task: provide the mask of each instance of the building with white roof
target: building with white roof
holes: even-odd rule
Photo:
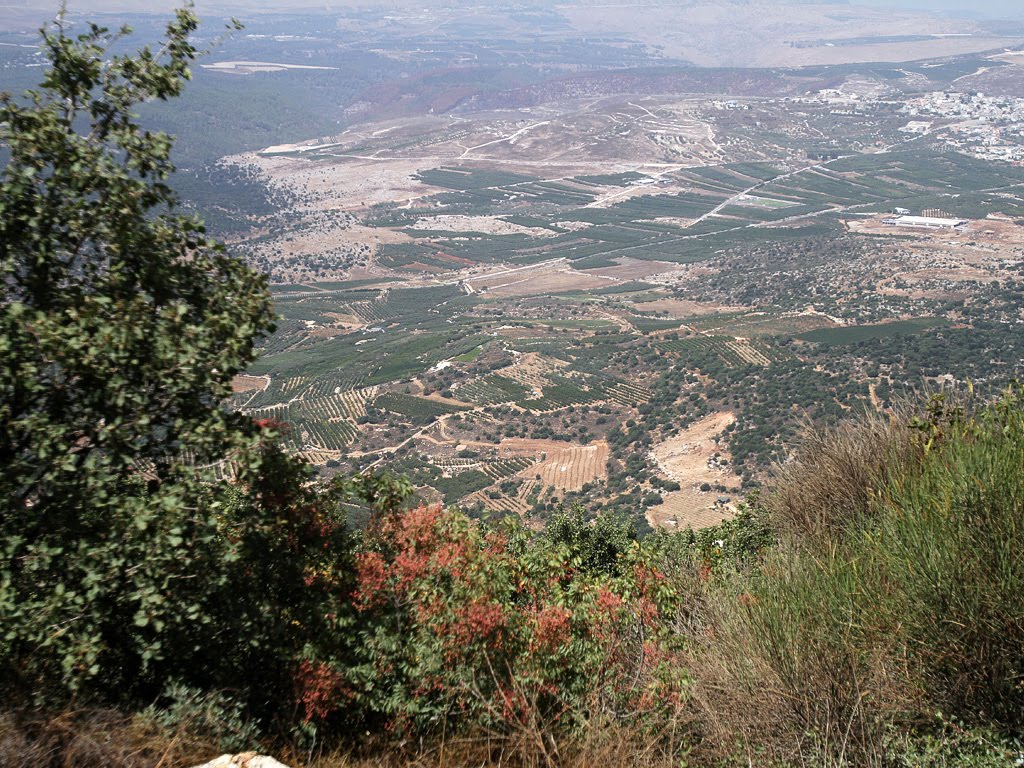
[[[893,226],[934,229],[949,229],[962,230],[969,224],[968,220],[955,218],[942,218],[907,215],[898,215],[884,219],[883,223]]]

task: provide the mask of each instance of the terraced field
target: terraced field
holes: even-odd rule
[[[482,471],[491,478],[496,481],[516,474],[534,465],[534,459],[520,456],[506,459],[498,459],[485,462],[482,467]]]
[[[374,400],[379,387],[369,387],[364,389],[346,391],[321,397],[311,396],[307,393],[302,399],[293,404],[301,409],[302,413],[312,419],[317,420],[336,421],[345,419],[354,420],[366,415],[366,405],[368,401]]]
[[[290,441],[302,451],[318,450],[328,452],[342,452],[351,443],[357,432],[355,424],[347,420],[329,421],[292,419],[290,423]]]
[[[653,526],[670,530],[700,529],[716,525],[734,514],[734,507],[730,504],[720,504],[716,502],[720,494],[713,491],[703,492],[680,491],[663,495],[663,504],[651,508],[648,514],[649,521]]]
[[[385,393],[378,396],[372,403],[374,408],[408,417],[415,423],[427,423],[441,416],[458,412],[465,409],[458,406],[440,402],[425,398],[395,393]]]
[[[739,342],[734,338],[724,336],[702,335],[687,338],[663,341],[658,343],[658,347],[666,352],[672,353],[684,360],[693,356],[716,355],[728,365],[741,365],[747,363],[760,364],[767,364],[766,359],[746,342]]]
[[[605,467],[608,456],[608,444],[602,440],[586,446],[574,446],[551,452],[543,461],[527,470],[525,474],[533,476],[539,474],[543,485],[552,486],[560,490],[578,491],[587,483],[594,481],[605,474]]]
[[[543,393],[541,397],[524,400],[519,403],[521,407],[535,413],[547,413],[571,406],[597,402],[604,399],[604,391],[598,387],[591,387],[586,384],[581,385],[571,380],[558,376],[548,376],[546,384],[542,387]]]
[[[771,364],[771,359],[758,349],[747,339],[735,339],[726,343],[726,347],[746,364],[766,366]]]
[[[643,386],[622,381],[617,380],[601,382],[601,389],[606,399],[624,406],[633,406],[651,399],[651,390]]]
[[[513,402],[525,399],[532,391],[520,381],[501,374],[493,374],[465,382],[453,389],[454,396],[465,402],[477,405],[488,405]]]
[[[532,479],[524,479],[518,486],[514,494],[505,493],[496,486],[476,492],[466,497],[465,503],[470,506],[478,504],[492,513],[512,515],[524,517],[528,515],[533,504],[532,499],[536,497],[542,487],[541,483]]]

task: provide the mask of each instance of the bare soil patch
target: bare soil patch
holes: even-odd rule
[[[358,330],[366,325],[358,316],[351,314],[332,312],[327,312],[323,315],[332,320],[335,326],[350,331]]]
[[[524,234],[536,237],[552,237],[558,234],[549,229],[525,227],[504,220],[497,216],[442,215],[420,218],[411,228],[421,230],[432,230],[456,232],[475,232],[499,235]]]
[[[356,329],[342,326],[336,327],[314,326],[307,328],[308,337],[321,339],[332,338],[339,336],[346,335]]]
[[[332,163],[291,156],[264,156],[252,153],[231,159],[257,166],[267,173],[274,182],[297,193],[301,199],[310,198],[309,209],[315,211],[335,210],[362,211],[375,204],[383,202],[405,201],[412,202],[421,197],[443,191],[412,178],[417,172],[439,166],[440,157],[408,158],[336,157]]]
[[[614,278],[625,281],[636,280],[658,274],[680,271],[680,265],[670,262],[647,260],[641,260],[628,257],[616,258],[617,265],[610,267],[602,267],[586,270],[579,270],[583,274]]]
[[[917,299],[963,298],[972,292],[976,283],[985,283],[1006,278],[1017,258],[1017,252],[1024,243],[1024,229],[1007,217],[996,216],[971,222],[965,231],[900,228],[882,224],[882,217],[850,222],[850,230],[864,234],[892,238],[882,247],[889,257],[888,274],[878,282],[875,290],[880,294],[905,296]]]
[[[443,268],[435,265],[430,265],[419,262],[411,262],[401,267],[402,270],[432,273],[438,273],[447,271]]]
[[[573,220],[560,220],[558,221],[552,222],[559,227],[574,232],[584,230],[594,226],[592,223]]]
[[[563,447],[548,453],[546,459],[520,473],[521,477],[534,478],[539,474],[543,485],[552,486],[559,490],[579,490],[587,483],[605,475],[608,453],[608,443],[602,440],[583,446]]]
[[[721,494],[715,491],[702,492],[698,490],[687,489],[663,495],[664,503],[648,510],[648,520],[652,525],[674,531],[689,528],[696,530],[717,525],[734,514],[735,509],[732,503],[721,504],[716,501]]]
[[[723,471],[718,469],[708,469],[707,460],[716,452],[727,457],[727,449],[724,443],[720,445],[713,439],[720,435],[727,426],[735,422],[735,415],[729,410],[712,414],[696,422],[677,436],[655,446],[650,453],[659,467],[667,476],[680,482],[718,482],[723,476]]]
[[[265,376],[236,375],[231,382],[232,391],[236,393],[258,391],[263,391],[270,385],[270,376]]]
[[[849,221],[848,225],[851,231],[865,234],[907,237],[934,245],[942,245],[976,243],[983,243],[995,246],[1018,245],[1024,244],[1024,227],[1015,224],[1013,220],[1003,217],[992,217],[970,221],[967,227],[962,231],[947,229],[924,229],[887,225],[882,222],[888,215]]]
[[[601,196],[587,208],[605,208],[613,206],[633,198],[658,195],[674,195],[694,191],[690,184],[654,184],[650,185],[609,188],[603,188],[608,191],[597,193]],[[691,141],[697,141],[706,136],[707,131],[703,128],[687,138]],[[680,126],[680,133],[691,133],[691,132]],[[681,219],[677,221],[686,221],[690,221]]]
[[[698,527],[715,524],[731,513],[720,504],[716,504],[719,494],[700,490],[701,484],[728,485],[735,480],[729,469],[717,465],[713,460],[715,454],[731,462],[726,444],[717,444],[714,438],[720,435],[727,426],[736,420],[732,412],[724,411],[712,414],[696,422],[677,436],[654,446],[649,455],[664,474],[680,483],[682,490],[665,495],[665,503],[648,509],[648,520],[652,526],[673,528]]]
[[[510,456],[551,454],[567,448],[567,442],[545,439],[519,438],[506,438],[501,440],[497,447],[498,454],[502,456]]]
[[[520,355],[514,365],[500,370],[499,374],[531,388],[533,396],[538,397],[542,396],[542,389],[548,382],[546,375],[552,373],[557,373],[569,364],[565,361],[532,352]]]
[[[607,286],[611,281],[569,268],[494,277],[494,283],[487,283],[487,293],[505,296],[522,296],[583,290]]]
[[[636,304],[637,308],[647,312],[666,312],[668,317],[679,319],[727,312],[742,311],[745,307],[732,307],[680,299],[671,299],[665,298]]]

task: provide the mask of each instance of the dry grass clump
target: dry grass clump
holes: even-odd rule
[[[170,768],[200,764],[209,759],[217,748],[191,733],[187,723],[173,730],[168,730],[141,716],[129,715],[110,709],[89,709],[85,710],[70,710],[38,716],[10,712],[0,713],[0,766],[7,768]]]
[[[909,407],[896,414],[869,413],[856,420],[846,421],[827,429],[805,428],[792,461],[776,468],[772,493],[767,502],[773,525],[781,536],[804,546],[827,541],[867,516],[878,490],[888,479],[904,473],[923,458],[920,435],[910,427]]]
[[[503,737],[484,736],[454,739],[430,745],[419,744],[404,750],[391,746],[378,751],[361,750],[361,754],[341,753],[311,758],[296,755],[291,765],[307,768],[556,768],[679,768],[682,753],[668,748],[657,740],[620,724],[610,724],[606,727],[579,738],[551,740],[539,748],[538,744],[543,735],[522,733]]]
[[[692,672],[694,676],[694,700],[705,739],[702,747],[715,756],[733,758],[752,765],[883,765],[887,716],[894,709],[914,709],[912,684],[895,642],[881,635],[871,640],[851,621],[859,612],[849,605],[850,592],[835,591],[833,600],[816,586],[819,579],[801,561],[788,565],[777,560],[768,567],[763,585],[739,596],[720,593],[710,600],[706,635],[695,639]]]
[[[395,743],[381,741],[370,733],[359,752],[271,751],[280,762],[296,768],[554,768],[678,768],[681,751],[657,736],[614,723],[592,728],[577,739],[555,738],[540,722],[511,734],[442,739],[431,743],[421,742]],[[188,768],[206,763],[225,751],[222,747],[195,737],[186,724],[169,732],[144,718],[106,709],[65,711],[45,717],[24,719],[8,713],[0,715],[0,765],[4,768]]]

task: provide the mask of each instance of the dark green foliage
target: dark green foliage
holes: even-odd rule
[[[937,318],[916,318],[916,319],[869,325],[820,329],[797,335],[800,339],[826,345],[849,344],[874,339],[882,339],[892,336],[918,333],[937,326],[948,325],[947,321]]]
[[[631,548],[637,539],[637,533],[633,522],[626,516],[610,514],[599,515],[593,522],[587,520],[585,512],[581,507],[575,507],[569,510],[557,513],[548,520],[543,535],[545,539],[553,544],[567,547],[570,559],[587,572],[613,574],[617,573],[621,559]]]
[[[457,406],[424,398],[396,393],[384,393],[374,401],[373,407],[382,410],[408,417],[414,424],[422,424],[429,423],[442,415],[459,412],[461,408]]]
[[[494,479],[483,471],[476,468],[456,474],[449,478],[440,477],[433,481],[433,485],[442,493],[447,504],[454,504],[464,496],[487,487],[493,483]]]
[[[262,718],[289,716],[289,696],[273,701],[265,691],[290,689],[293,669],[312,631],[326,632],[325,589],[308,580],[311,574],[340,574],[331,589],[343,584],[348,550],[342,516],[328,498],[317,502],[306,484],[306,468],[274,446],[271,424],[260,426],[221,407],[233,376],[254,358],[253,340],[273,327],[266,281],[205,238],[200,222],[174,214],[175,198],[168,186],[170,138],[139,129],[131,113],[138,102],[177,96],[197,52],[189,41],[197,20],[183,9],[169,25],[162,50],[104,58],[118,36],[92,25],[79,37],[69,37],[62,18],[43,38],[48,65],[41,87],[21,100],[3,97],[0,119],[12,155],[0,181],[0,278],[6,291],[0,304],[0,543],[0,686],[7,701],[88,701],[136,703],[153,701],[174,682],[199,690],[232,689],[249,713]]]
[[[508,402],[524,399],[530,394],[528,389],[520,383],[500,375],[488,375],[466,383],[455,392],[455,396],[462,400],[476,404],[490,404]]]

